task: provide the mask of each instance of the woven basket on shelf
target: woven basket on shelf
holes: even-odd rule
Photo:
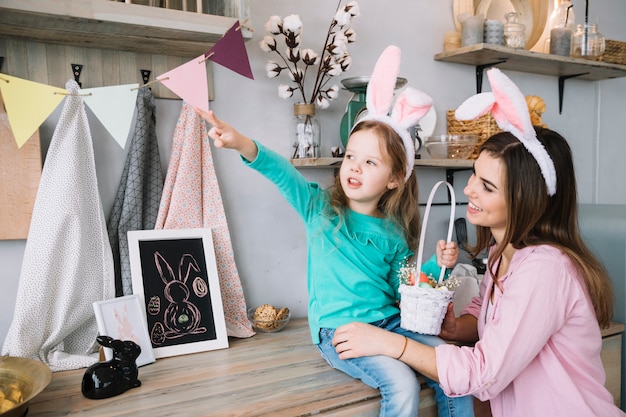
[[[447,124],[448,134],[473,134],[478,136],[478,140],[475,146],[474,151],[470,157],[470,159],[476,159],[478,156],[478,150],[483,143],[491,136],[502,131],[493,118],[490,113],[488,113],[474,120],[459,120],[455,118],[455,110],[447,110]]]
[[[605,42],[605,50],[600,60],[604,62],[617,64],[622,65],[626,65],[626,42],[606,39]]]

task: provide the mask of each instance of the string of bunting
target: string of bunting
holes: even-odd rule
[[[81,89],[80,93],[70,93],[64,89],[43,84],[0,73],[0,92],[4,101],[8,118],[17,145],[20,149],[39,127],[50,115],[67,95],[79,95],[121,147],[125,147],[132,121],[139,83],[86,89]],[[240,28],[247,26],[237,21],[212,48],[201,55],[159,76],[154,80],[142,85],[147,86],[158,81],[189,104],[204,110],[209,111],[207,72],[206,65],[198,65],[210,60],[250,79],[254,79]]]

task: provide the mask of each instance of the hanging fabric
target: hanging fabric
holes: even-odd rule
[[[212,228],[215,251],[228,336],[239,337],[248,337],[254,334],[246,313],[246,304],[236,265],[224,209],[213,162],[210,141],[205,123],[195,112],[192,106],[184,101],[180,116],[175,129],[169,165],[155,229],[206,228]]]
[[[73,79],[66,83],[68,95],[48,149],[33,211],[30,229],[25,249],[13,320],[2,349],[2,354],[36,359],[48,364],[53,372],[85,367],[97,362],[95,339],[98,333],[92,302],[114,297],[114,281],[113,263],[103,210],[98,190],[91,134],[79,86]]]
[[[154,229],[159,209],[159,205],[163,188],[163,176],[156,132],[155,99],[149,87],[140,87],[136,103],[137,115],[134,132],[118,189],[108,223],[108,229],[115,267],[115,282],[116,296],[128,295],[133,294],[127,234],[129,230],[149,230]]]

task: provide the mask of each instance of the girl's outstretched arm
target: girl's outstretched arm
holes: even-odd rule
[[[220,147],[237,150],[245,159],[251,162],[256,159],[258,152],[256,144],[249,138],[241,134],[227,123],[216,117],[212,111],[206,112],[198,108],[194,108],[195,112],[212,125],[208,133],[210,138],[214,141],[216,147]]]

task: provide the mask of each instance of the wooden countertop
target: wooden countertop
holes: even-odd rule
[[[139,378],[143,385],[117,396],[100,400],[86,399],[81,392],[81,382],[85,369],[53,373],[51,384],[30,403],[27,417],[73,416],[106,417],[122,416],[144,417],[247,416],[331,416],[335,417],[378,416],[379,392],[331,367],[324,362],[315,346],[311,342],[306,319],[293,319],[281,333],[260,333],[248,339],[230,339],[230,348],[159,359],[154,363],[139,368]],[[612,323],[611,327],[602,331],[605,342],[603,360],[608,367],[607,382],[616,400],[616,404],[620,404],[621,336],[625,326],[620,323]],[[420,416],[429,417],[436,416],[436,406],[430,389],[423,388],[420,394]],[[488,406],[475,400],[476,416],[489,416]]]
[[[305,318],[291,321],[283,331],[275,333],[260,333],[248,339],[230,339],[230,348],[159,359],[154,363],[138,368],[141,386],[114,397],[98,400],[86,399],[81,392],[81,382],[85,369],[53,373],[52,383],[30,403],[27,417],[77,415],[94,417],[133,416],[186,416],[293,416],[323,414],[350,404],[379,402],[379,392],[327,365],[311,341]]]

